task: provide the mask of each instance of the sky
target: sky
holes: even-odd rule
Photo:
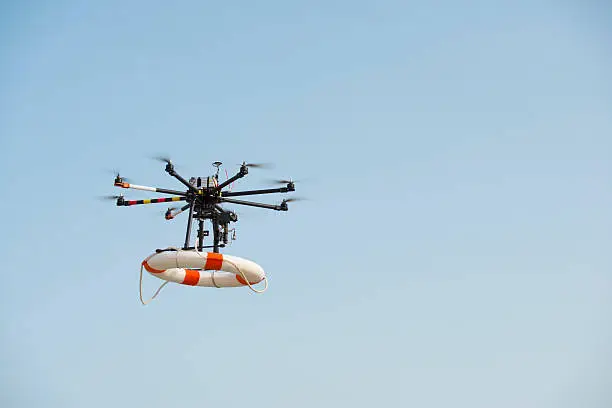
[[[212,406],[237,407],[397,407],[600,408],[612,406],[612,215],[612,115],[612,7],[597,1],[320,1],[285,2],[97,1],[5,2],[0,7],[0,169],[2,224],[0,242],[4,276],[0,288],[0,407]],[[291,204],[288,213],[232,207],[238,211],[237,240],[222,252],[254,260],[266,270],[271,287],[262,295],[244,288],[216,289],[169,284],[151,304],[142,307],[138,298],[139,265],[154,249],[183,243],[186,216],[167,223],[163,218],[164,205],[119,208],[97,197],[116,193],[110,169],[118,169],[135,184],[181,188],[151,156],[168,153],[184,177],[209,175],[218,159],[231,175],[242,161],[275,163],[273,170],[254,169],[233,188],[262,188],[270,178],[298,179],[295,195],[309,199]],[[161,281],[147,274],[144,278],[145,294],[153,292]],[[157,196],[130,190],[125,196],[137,199]],[[261,201],[280,202],[278,195]]]

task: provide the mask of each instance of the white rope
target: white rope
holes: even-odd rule
[[[265,281],[264,284],[264,288],[260,290],[254,288],[240,268],[233,262],[226,259],[224,259],[224,262],[227,262],[233,266],[240,273],[243,279],[247,284],[252,291],[256,293],[264,293],[268,288],[268,283],[267,278],[265,275],[263,279]]]
[[[161,285],[150,299],[145,302],[143,299],[142,294],[142,285],[143,269],[144,265],[142,264],[141,263],[140,274],[140,279],[139,294],[140,300],[143,305],[147,305],[149,303],[154,299],[155,299],[165,285],[169,283],[169,281],[166,281],[163,283]]]
[[[166,281],[159,286],[161,287],[159,287],[151,298],[145,302],[143,299],[142,294],[142,285],[143,269],[144,265],[142,263],[141,266],[140,270],[139,289],[139,294],[140,300],[143,305],[145,305],[149,304],[152,300],[156,298],[165,285],[169,283],[169,281]],[[177,252],[181,249],[174,247],[169,247],[165,249],[169,249],[176,250]]]
[[[211,274],[211,279],[213,284],[216,288],[220,288],[222,287],[218,286],[215,280],[214,275],[216,271],[214,269]]]

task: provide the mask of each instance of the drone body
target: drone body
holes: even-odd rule
[[[219,182],[219,169],[222,162],[214,162],[213,166],[217,169],[215,175],[202,177],[192,177],[187,181],[177,173],[172,162],[164,157],[166,164],[165,171],[187,187],[187,191],[182,191],[144,186],[127,183],[118,173],[114,182],[115,187],[148,191],[171,195],[171,197],[140,200],[127,200],[122,196],[115,197],[117,206],[127,206],[147,204],[185,201],[185,205],[179,209],[169,208],[165,214],[165,220],[171,220],[183,212],[188,211],[187,228],[183,250],[196,249],[200,251],[205,248],[212,248],[214,253],[218,253],[219,249],[226,246],[230,238],[230,232],[235,238],[235,230],[230,228],[230,224],[238,221],[238,217],[235,212],[222,208],[221,203],[243,205],[279,211],[288,211],[287,203],[292,200],[284,200],[278,205],[239,200],[231,197],[279,193],[286,193],[295,191],[295,184],[290,180],[280,180],[286,186],[277,188],[242,191],[223,190],[235,181],[247,175],[250,167],[259,167],[260,165],[242,163],[237,174],[223,182]],[[213,241],[212,245],[204,246],[204,237],[209,236],[209,231],[204,229],[204,221],[209,219],[212,224]],[[190,246],[190,240],[193,220],[198,220],[197,244]]]

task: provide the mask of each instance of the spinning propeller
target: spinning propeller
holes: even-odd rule
[[[296,183],[303,183],[305,179],[295,180],[291,178],[287,179],[268,179],[267,181],[272,184],[281,185],[289,185],[293,188],[294,188]]]
[[[115,200],[119,199],[124,198],[123,195],[109,195],[105,196],[100,196],[99,199],[104,200]]]
[[[161,162],[165,162],[167,164],[171,164],[171,158],[168,156],[164,155],[160,155],[158,156],[154,156],[153,159]]]
[[[132,180],[130,179],[120,175],[120,171],[116,169],[107,169],[109,170],[104,170],[108,173],[113,174],[113,175],[115,178],[115,182],[129,182]]]
[[[174,218],[173,211],[177,210],[179,208],[175,207],[170,207],[165,211],[164,216],[164,217],[166,220],[170,220]]]
[[[282,201],[286,203],[291,202],[304,201],[307,199],[300,197],[291,197],[293,198],[285,199]]]
[[[252,168],[270,169],[274,167],[275,166],[271,163],[248,163],[244,162],[241,164],[247,167]]]
[[[274,184],[286,184],[298,182],[297,180],[287,179],[271,179],[270,182]]]
[[[122,195],[110,195],[106,196],[102,196],[98,197],[100,200],[111,201],[109,200],[115,201],[117,206],[120,206],[124,204],[124,196]]]

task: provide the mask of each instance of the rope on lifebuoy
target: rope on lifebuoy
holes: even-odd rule
[[[238,266],[238,265],[233,262],[226,259],[225,258],[224,262],[227,262],[235,267],[241,275],[243,279],[247,284],[252,291],[256,293],[264,293],[268,288],[268,283],[267,278],[265,275],[263,279],[265,281],[264,284],[264,288],[260,290],[255,289],[242,271]]]
[[[143,305],[145,305],[149,304],[152,300],[156,298],[165,285],[169,283],[169,281],[167,281],[161,284],[161,285],[150,299],[145,302],[143,299],[142,294],[142,285],[143,269],[144,265],[142,264],[141,263],[140,271],[140,275],[139,294],[140,300]]]
[[[221,288],[221,287],[217,285],[216,280],[215,282],[214,273],[217,272],[213,270],[211,273],[211,278],[213,285],[217,288]]]
[[[160,285],[160,287],[159,287],[151,298],[145,302],[143,299],[142,294],[142,286],[143,268],[144,266],[145,265],[141,264],[140,272],[139,285],[139,294],[140,300],[143,305],[146,305],[156,298],[165,285],[169,283],[169,281],[167,281]],[[165,249],[167,249],[176,250],[177,252],[181,249],[174,247],[169,247]],[[178,259],[177,261],[177,267],[178,265]]]
[[[256,293],[264,293],[268,288],[268,282],[266,277],[264,274],[264,288],[260,290],[255,289],[250,282],[246,276],[242,271],[237,264],[227,259],[223,259],[223,262],[226,262],[233,266],[239,272],[243,279],[252,291]],[[201,257],[203,256],[202,255],[198,250],[196,245],[195,250],[196,254],[197,254]],[[214,273],[213,271],[213,277],[212,275],[213,283],[216,287],[218,287],[214,281]]]

